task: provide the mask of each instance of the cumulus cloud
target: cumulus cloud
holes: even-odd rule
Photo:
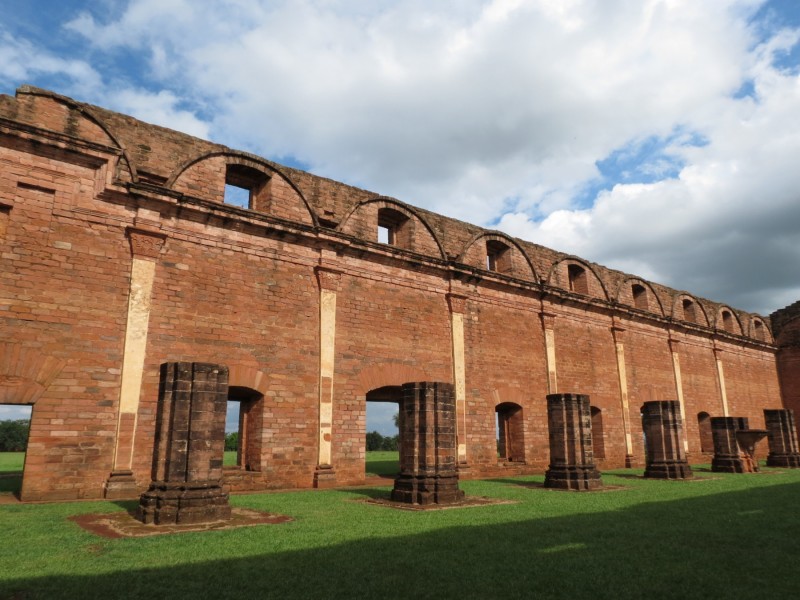
[[[769,311],[798,297],[799,175],[791,163],[800,148],[798,70],[789,60],[798,45],[798,31],[763,18],[763,1],[625,0],[469,0],[457,3],[319,0],[256,2],[233,0],[206,4],[199,11],[186,0],[133,0],[111,17],[84,10],[67,25],[99,53],[133,52],[145,57],[147,84],[125,94],[105,91],[112,106],[150,120],[275,158],[300,162],[314,172],[359,185],[455,217],[488,226],[747,309]]]

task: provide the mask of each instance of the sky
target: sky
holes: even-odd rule
[[[197,3],[186,0],[37,0],[3,0],[0,27],[0,93],[11,94],[23,83],[38,86],[408,202],[449,216],[494,229],[738,308],[765,315],[800,298],[800,4],[795,0],[463,0],[431,2],[420,0],[233,0]]]

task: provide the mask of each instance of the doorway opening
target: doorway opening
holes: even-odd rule
[[[400,470],[401,433],[400,420],[402,412],[399,410],[402,400],[402,390],[400,386],[385,386],[369,391],[366,397],[365,475],[392,478],[396,477]]]
[[[263,397],[258,391],[244,387],[232,386],[229,388],[226,419],[224,467],[235,468],[248,471],[261,471],[262,437],[261,433],[263,429]]]
[[[30,427],[32,415],[32,405],[5,405],[0,405],[0,495],[11,495],[20,498],[24,476]]]

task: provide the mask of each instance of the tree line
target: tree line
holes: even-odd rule
[[[30,425],[30,420],[26,419],[8,420],[0,421],[0,452],[23,452],[26,450]]]
[[[391,436],[384,436],[375,430],[366,434],[366,451],[397,451],[399,448],[399,435]]]

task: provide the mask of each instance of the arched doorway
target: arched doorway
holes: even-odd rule
[[[21,493],[24,474],[24,470],[32,413],[32,405],[10,405],[2,404],[0,408],[0,496],[10,494],[19,498]]]
[[[520,405],[510,402],[503,402],[495,406],[498,461],[504,462],[525,462],[525,452],[523,411]]]
[[[402,390],[400,386],[385,386],[368,391],[366,395],[365,475],[395,478],[400,469],[400,453],[402,445],[400,437],[402,413],[399,409],[402,401]]]

